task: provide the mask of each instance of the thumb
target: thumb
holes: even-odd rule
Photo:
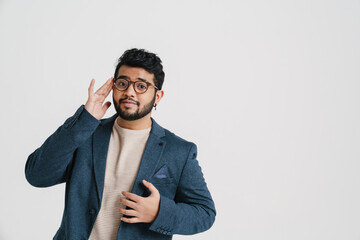
[[[147,187],[151,193],[151,195],[158,193],[158,191],[155,186],[151,183],[145,180],[143,180],[143,185],[144,183],[145,187]]]

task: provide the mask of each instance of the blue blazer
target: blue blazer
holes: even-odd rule
[[[66,182],[65,205],[61,225],[53,239],[59,240],[72,239],[88,239],[100,208],[103,194],[106,160],[111,131],[117,115],[100,121],[96,119],[81,106],[74,115],[65,121],[45,142],[28,157],[25,168],[26,178],[31,185],[38,187],[47,187]],[[180,138],[160,126],[152,118],[152,128],[142,158],[132,192],[143,197],[149,196],[149,192],[141,182],[144,179],[152,183],[159,190],[161,197],[158,215],[153,223],[139,223],[131,224],[123,222],[119,226],[117,238],[122,240],[147,239],[172,239],[172,234],[195,234],[209,229],[214,222],[216,213],[213,201],[207,187],[200,167],[196,158],[197,152],[196,145]]]

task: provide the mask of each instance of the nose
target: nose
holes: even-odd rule
[[[134,89],[134,83],[132,82],[130,82],[128,88],[124,91],[124,95],[128,97],[134,98],[136,94],[136,93]]]

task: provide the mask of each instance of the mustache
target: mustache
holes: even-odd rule
[[[126,100],[129,101],[135,102],[139,107],[140,102],[135,100],[135,99],[128,97],[124,97],[126,98],[119,99],[119,104]]]

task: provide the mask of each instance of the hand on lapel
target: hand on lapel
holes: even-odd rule
[[[127,209],[119,208],[120,213],[129,217],[122,217],[120,220],[129,223],[137,223],[141,222],[146,223],[150,223],[154,221],[157,216],[159,209],[160,200],[160,196],[159,192],[152,183],[142,180],[144,186],[148,188],[151,194],[147,197],[142,197],[138,195],[125,191],[121,192],[126,198],[120,198],[120,202],[131,209]]]

